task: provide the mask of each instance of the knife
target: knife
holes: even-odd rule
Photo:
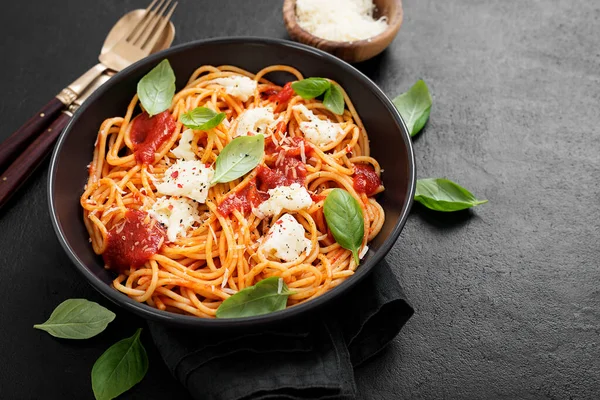
[[[57,138],[76,112],[87,99],[100,87],[111,78],[114,73],[103,73],[92,82],[71,104],[47,129],[47,131],[28,146],[5,172],[0,179],[0,209],[8,200],[37,168],[50,153]]]

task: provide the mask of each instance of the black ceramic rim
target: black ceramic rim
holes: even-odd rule
[[[53,227],[61,245],[78,270],[97,291],[116,304],[147,319],[188,328],[220,328],[247,327],[273,323],[299,315],[328,303],[353,287],[368,275],[371,270],[390,250],[398,238],[410,212],[414,196],[416,172],[412,143],[406,125],[394,105],[378,86],[365,75],[349,64],[336,57],[318,49],[294,42],[278,39],[254,37],[229,37],[195,41],[179,45],[147,57],[130,66],[114,76],[87,99],[63,131],[54,149],[50,163],[48,182],[48,204]],[[402,128],[401,133],[407,146],[409,169],[409,181],[408,199],[395,226],[378,251],[350,277],[338,286],[314,299],[286,309],[272,313],[258,316],[230,319],[210,319],[178,314],[154,308],[144,303],[140,303],[117,291],[93,274],[85,265],[69,245],[64,235],[56,214],[53,199],[57,160],[66,137],[71,133],[71,127],[92,103],[106,91],[108,87],[119,84],[123,75],[142,66],[154,63],[178,51],[215,43],[219,44],[244,43],[260,44],[288,48],[292,48],[326,58],[338,67],[353,75],[356,79],[366,82],[389,112]]]

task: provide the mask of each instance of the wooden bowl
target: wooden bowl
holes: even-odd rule
[[[296,0],[284,0],[283,9],[283,16],[286,28],[290,37],[294,40],[317,48],[323,50],[351,63],[355,63],[367,60],[382,52],[392,41],[398,32],[402,23],[403,17],[402,0],[373,0],[376,7],[374,17],[379,18],[383,16],[387,17],[388,28],[379,35],[367,39],[349,42],[332,41],[315,36],[308,32],[298,25],[296,17]]]

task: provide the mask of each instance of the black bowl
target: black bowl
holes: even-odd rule
[[[335,57],[314,48],[288,41],[262,38],[223,38],[193,42],[169,49],[142,60],[114,76],[85,102],[61,135],[51,160],[49,180],[49,207],[54,228],[61,244],[78,269],[94,288],[112,301],[130,311],[152,320],[190,328],[227,327],[246,327],[270,323],[309,312],[346,292],[366,276],[386,254],[397,239],[408,216],[414,194],[415,168],[412,145],[407,129],[395,107],[382,91],[369,79],[355,68]],[[111,287],[113,273],[104,269],[102,259],[93,252],[82,218],[79,199],[88,176],[86,167],[91,160],[98,129],[103,120],[109,117],[124,115],[127,106],[136,91],[137,82],[163,58],[168,58],[177,78],[177,89],[182,88],[193,71],[200,65],[234,65],[252,72],[257,72],[268,65],[283,64],[294,66],[307,77],[316,76],[332,78],[343,86],[352,100],[369,134],[372,153],[384,170],[383,179],[386,189],[378,198],[386,213],[385,223],[380,233],[370,244],[370,249],[355,274],[334,289],[311,301],[277,312],[260,316],[236,319],[206,319],[163,311],[135,301]],[[290,75],[269,74],[267,78],[278,83],[283,83],[291,79]]]

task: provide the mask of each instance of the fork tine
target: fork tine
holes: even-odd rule
[[[160,21],[167,8],[170,6],[172,0],[168,0],[165,2],[161,1],[159,9],[154,13],[153,12],[152,18],[145,27],[142,35],[133,42],[131,43],[133,44],[141,48],[142,48],[144,44],[148,39],[153,32]]]
[[[135,43],[144,32],[148,24],[152,19],[157,11],[161,7],[165,0],[158,0],[153,0],[151,4],[147,7],[142,18],[128,37],[127,41],[131,43]],[[160,1],[157,5],[157,1]],[[153,8],[156,5],[156,6],[153,10]]]
[[[175,9],[179,2],[175,2],[170,9],[167,14],[163,17],[161,17],[161,22],[157,29],[155,29],[152,35],[146,42],[141,48],[145,50],[151,51],[162,34],[166,26],[169,22],[173,14]]]

